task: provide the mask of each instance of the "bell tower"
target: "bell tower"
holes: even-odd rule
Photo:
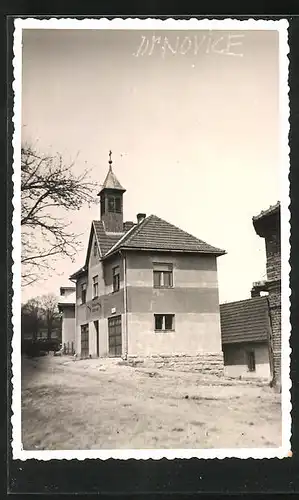
[[[98,195],[100,198],[101,219],[104,224],[105,232],[123,232],[123,195],[126,190],[121,186],[112,169],[112,153],[110,150],[109,155],[109,167],[108,172],[102,187]]]

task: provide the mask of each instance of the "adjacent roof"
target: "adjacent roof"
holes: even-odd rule
[[[83,267],[78,270],[70,276],[70,280],[76,279],[83,275],[86,275],[87,273],[87,269],[85,265]]]
[[[272,205],[267,209],[263,211],[262,211],[257,215],[252,218],[254,222],[255,221],[260,220],[264,218],[274,214],[278,212],[280,208],[280,201],[277,201],[277,203],[273,205]]]
[[[100,192],[105,189],[109,189],[118,190],[122,192],[125,192],[125,190],[120,183],[116,177],[112,169],[111,165],[110,163],[109,169],[103,184]]]
[[[74,291],[66,296],[64,295],[59,297],[58,306],[60,308],[64,306],[75,306],[76,298],[76,292],[74,288]],[[62,288],[64,288],[63,286]]]
[[[212,246],[162,219],[154,215],[150,215],[141,222],[129,230],[106,254],[107,256],[121,249],[165,251],[204,253],[209,254],[222,255],[227,253],[223,250]]]
[[[62,291],[67,291],[71,292],[75,291],[76,287],[74,286],[70,286],[71,285],[67,286],[61,286],[60,289],[60,295],[62,295]]]
[[[275,232],[278,230],[280,210],[280,203],[278,200],[277,203],[271,206],[267,209],[261,212],[257,215],[252,218],[253,225],[256,232],[259,236],[264,237],[266,233],[270,226],[275,228]]]
[[[266,296],[262,296],[240,301],[223,304],[220,305],[220,314],[221,328],[222,344],[229,344],[234,343],[267,341],[268,337],[268,329],[270,325],[269,321],[268,300]]]
[[[58,307],[59,311],[64,308],[69,307],[75,308],[75,302],[58,302]]]

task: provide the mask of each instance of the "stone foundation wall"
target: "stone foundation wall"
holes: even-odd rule
[[[224,373],[224,367],[223,352],[219,353],[201,353],[192,356],[183,354],[171,355],[155,355],[146,357],[136,356],[128,356],[127,362],[134,365],[138,364],[142,364],[142,366],[159,369],[160,368],[165,368],[169,370],[201,373],[222,376]]]

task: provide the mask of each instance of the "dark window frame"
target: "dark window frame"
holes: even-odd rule
[[[175,330],[175,314],[165,313],[162,314],[158,313],[159,314],[154,314],[154,328],[155,332],[174,332]],[[166,328],[166,324],[170,319],[171,321],[171,328]],[[159,325],[160,323],[161,327],[160,329]]]
[[[94,275],[92,279],[93,280],[92,289],[92,298],[94,299],[98,298],[99,289],[98,280],[98,275]]]
[[[80,288],[81,304],[85,304],[86,302],[86,294],[87,286],[86,282],[85,282],[81,284]]]
[[[120,290],[120,267],[119,265],[112,268],[112,274],[113,280],[112,278],[113,286],[113,293],[114,293]],[[116,272],[117,271],[119,272]]]
[[[173,288],[174,284],[173,275],[173,264],[169,263],[154,263],[153,266],[153,287],[156,288]],[[164,267],[165,269],[162,268]]]
[[[102,217],[105,213],[105,197],[103,197],[105,196],[101,197],[100,203],[101,215]]]
[[[110,195],[108,197],[108,212],[113,213],[121,213],[122,211],[122,200],[120,196],[116,196]]]
[[[97,256],[97,251],[98,245],[97,247],[97,242],[98,241],[94,240],[93,249],[93,256],[97,257],[95,256]]]

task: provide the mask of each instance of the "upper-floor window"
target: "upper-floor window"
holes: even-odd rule
[[[153,273],[153,280],[154,286],[155,288],[159,288],[163,287],[168,288],[173,286],[173,268],[172,264],[166,264],[154,263],[153,268],[154,266]]]
[[[93,247],[93,255],[96,256],[97,256],[97,243],[95,239]]]
[[[174,331],[174,314],[156,314],[154,315],[155,323],[155,330],[158,331]]]
[[[98,296],[98,275],[97,275],[93,277],[93,298],[99,297]]]
[[[80,289],[81,297],[81,303],[84,304],[86,303],[86,283],[82,283],[81,286],[81,291]]]
[[[108,211],[111,212],[121,213],[121,197],[109,196],[108,201]]]
[[[115,292],[119,290],[120,288],[120,268],[121,267],[117,266],[113,268],[113,292]]]

